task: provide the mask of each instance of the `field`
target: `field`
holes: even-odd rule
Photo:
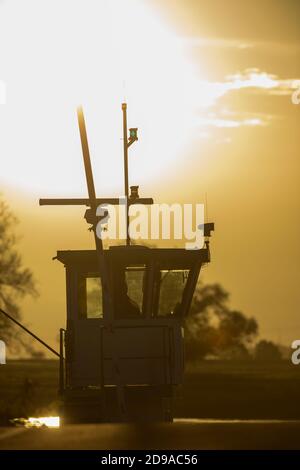
[[[241,419],[300,419],[300,409],[298,405],[300,385],[300,368],[287,361],[273,363],[202,361],[195,368],[189,367],[186,373],[185,383],[178,388],[175,406],[175,417],[194,418]],[[56,415],[58,411],[57,389],[58,377],[58,362],[47,360],[32,360],[28,361],[10,361],[5,365],[0,366],[0,425],[7,425],[11,418],[26,416]]]

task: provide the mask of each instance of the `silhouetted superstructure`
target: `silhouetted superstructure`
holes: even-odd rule
[[[100,219],[95,215],[99,203],[119,204],[117,198],[97,199],[94,184],[84,117],[81,107],[77,112],[88,191],[88,199],[40,199],[40,205],[88,205],[85,217],[94,233],[95,250],[57,251],[57,259],[65,265],[67,292],[67,316],[66,329],[60,330],[60,389],[62,404],[62,422],[139,421],[172,421],[172,403],[174,388],[182,382],[184,369],[184,351],[183,322],[189,310],[201,267],[210,260],[208,239],[202,249],[192,250],[165,248],[150,248],[130,244],[128,232],[128,209],[126,223],[127,237],[125,245],[103,249],[102,240],[97,236],[96,226]],[[131,196],[128,190],[128,148],[137,138],[137,128],[130,129],[127,137],[126,103],[123,103],[124,172],[125,196],[128,204],[153,204],[152,199],[139,198],[137,186],[131,187]],[[214,224],[205,224],[204,236],[209,237]]]

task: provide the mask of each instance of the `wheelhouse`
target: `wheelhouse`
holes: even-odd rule
[[[99,271],[97,258],[95,250],[67,251],[59,251],[56,258],[65,265],[67,280],[67,302],[68,320],[83,319],[91,320],[96,319],[104,321],[140,321],[160,318],[181,320],[187,315],[190,305],[201,266],[209,261],[209,254],[208,249],[195,250],[175,249],[147,248],[142,246],[116,246],[104,251],[105,260],[107,264],[113,302],[110,309],[104,309],[108,303],[107,294],[103,288]],[[137,305],[136,313],[127,311],[122,300],[122,294],[124,283],[127,288],[127,296]]]

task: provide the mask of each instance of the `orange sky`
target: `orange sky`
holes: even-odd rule
[[[120,103],[125,94],[128,102],[130,125],[140,127],[140,140],[130,154],[130,182],[141,185],[141,196],[154,196],[155,202],[203,202],[207,193],[209,218],[215,222],[216,230],[211,241],[212,263],[205,270],[203,278],[208,282],[220,281],[232,296],[232,306],[257,318],[262,336],[287,344],[300,336],[298,277],[299,273],[299,138],[300,106],[292,104],[291,95],[300,76],[300,32],[298,23],[300,4],[295,1],[266,0],[249,2],[222,1],[176,0],[92,2],[65,2],[62,8],[57,1],[44,2],[43,9],[37,1],[13,1],[0,2],[0,79],[6,90],[5,104],[0,105],[0,125],[1,191],[20,220],[21,247],[25,263],[34,271],[40,292],[39,300],[26,299],[23,308],[25,320],[51,344],[55,344],[58,331],[65,321],[64,271],[60,263],[51,260],[58,249],[92,248],[92,239],[82,218],[84,209],[39,208],[37,198],[53,194],[64,196],[86,194],[75,110],[78,103],[84,104],[99,196],[122,194],[122,143]],[[119,29],[126,19],[130,28]]]

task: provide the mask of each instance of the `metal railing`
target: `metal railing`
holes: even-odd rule
[[[60,337],[59,335],[60,341],[60,348],[59,369],[59,391],[61,395],[64,392],[66,384],[66,380],[65,359],[65,336],[66,330],[62,328],[60,328]]]

